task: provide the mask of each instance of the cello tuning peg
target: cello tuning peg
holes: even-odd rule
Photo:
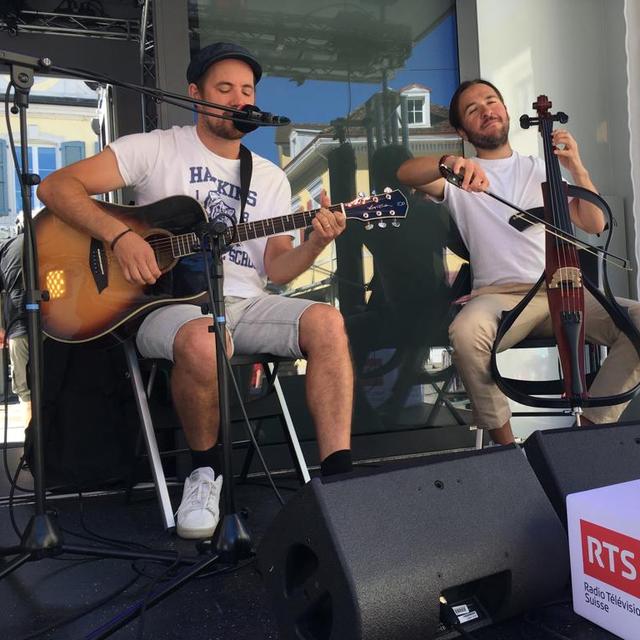
[[[365,224],[364,229],[367,231],[369,231],[373,229],[374,227],[373,223],[369,222]]]
[[[384,221],[378,221],[378,223],[377,223],[379,228],[383,229],[387,227],[387,223]]]
[[[393,227],[398,228],[401,226],[401,222],[399,220],[395,219],[391,223]]]

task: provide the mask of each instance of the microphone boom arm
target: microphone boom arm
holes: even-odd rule
[[[0,65],[18,64],[41,73],[48,73],[52,72],[62,75],[116,86],[142,94],[152,99],[157,103],[163,102],[177,107],[215,117],[257,127],[268,126],[284,126],[291,123],[289,117],[277,116],[262,111],[254,105],[247,105],[248,109],[232,107],[193,98],[169,91],[146,87],[133,83],[121,81],[109,76],[79,68],[60,67],[52,64],[49,58],[37,58],[0,50]],[[196,105],[206,107],[205,111],[195,109]],[[211,112],[210,109],[218,109],[224,113]]]

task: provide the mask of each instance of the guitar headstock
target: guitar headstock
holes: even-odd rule
[[[365,230],[373,229],[375,222],[381,228],[386,228],[387,220],[391,220],[394,227],[400,226],[400,220],[406,217],[408,210],[408,203],[403,193],[399,189],[393,190],[388,187],[380,194],[373,193],[368,197],[362,192],[352,201],[344,204],[344,210],[348,219],[357,219],[365,223]]]

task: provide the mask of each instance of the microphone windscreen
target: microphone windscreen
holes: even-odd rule
[[[254,105],[245,105],[240,109],[247,115],[236,115],[233,120],[235,128],[239,131],[244,133],[248,133],[257,129],[259,125],[255,123],[255,120],[251,120],[253,113],[260,114],[260,109]]]

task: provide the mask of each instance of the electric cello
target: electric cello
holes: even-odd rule
[[[620,331],[627,336],[640,358],[640,334],[631,320],[627,309],[619,305],[611,291],[607,273],[607,263],[628,269],[626,261],[608,251],[615,221],[608,205],[601,196],[582,187],[566,184],[562,179],[559,161],[554,152],[552,133],[554,122],[566,123],[569,117],[561,111],[553,115],[550,111],[552,104],[545,95],[540,95],[533,105],[538,117],[522,116],[519,121],[523,129],[537,124],[543,141],[546,181],[542,183],[544,210],[542,216],[522,209],[489,191],[483,192],[517,211],[510,221],[513,226],[521,230],[528,225],[542,223],[545,227],[545,271],[517,306],[503,314],[492,349],[491,369],[494,380],[503,393],[518,402],[528,406],[565,409],[575,415],[578,425],[583,408],[615,405],[630,400],[640,386],[640,381],[632,388],[611,396],[591,397],[588,391],[585,372],[584,348],[585,344],[584,301],[584,288],[588,290],[604,308]],[[501,340],[545,282],[550,313],[560,361],[564,393],[558,398],[539,397],[526,392],[521,381],[503,377],[497,367],[497,356]],[[571,197],[581,198],[600,208],[607,219],[607,237],[603,248],[596,247],[575,237],[569,211],[569,201]],[[578,252],[579,248],[603,257],[602,290],[583,272]],[[460,186],[463,179],[441,164],[441,173],[452,184]]]

